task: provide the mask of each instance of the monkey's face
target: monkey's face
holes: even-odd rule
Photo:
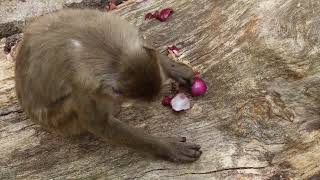
[[[159,94],[161,90],[162,79],[160,77],[157,73],[152,72],[152,74],[141,71],[139,71],[136,69],[127,69],[128,73],[123,74],[123,76],[121,77],[119,89],[115,91],[116,93],[125,98],[140,100],[147,101],[151,101],[155,99]]]
[[[156,52],[148,52],[146,53],[137,55],[137,57],[127,57],[127,60],[123,63],[119,73],[119,77],[117,85],[117,89],[115,91],[126,98],[145,101],[151,101],[156,99],[159,95],[161,91],[164,80],[162,74],[162,70],[156,55],[154,53]]]

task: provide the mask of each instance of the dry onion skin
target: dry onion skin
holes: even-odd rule
[[[174,45],[167,47],[167,49],[170,55],[171,54],[172,54],[176,57],[180,56],[179,49]]]
[[[157,10],[153,12],[150,12],[145,15],[145,20],[150,19],[156,19],[162,22],[166,21],[173,13],[174,12],[172,8],[165,8],[161,10],[159,10],[161,11]]]
[[[171,101],[173,97],[171,96],[164,96],[161,102],[163,106],[171,106]]]

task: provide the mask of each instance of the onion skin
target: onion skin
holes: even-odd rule
[[[174,12],[172,8],[165,8],[159,11],[157,10],[152,13],[150,12],[145,15],[145,20],[150,19],[154,19],[154,18],[162,22],[166,21],[173,13]]]
[[[207,92],[207,87],[205,82],[199,77],[196,76],[194,79],[194,82],[191,88],[191,92],[192,96],[200,96],[204,94],[205,94],[206,90]]]
[[[145,20],[154,18],[153,14],[151,13],[147,13],[145,16]]]
[[[113,2],[107,2],[109,3],[105,6],[105,10],[107,11],[111,11],[115,9],[117,9],[117,5]]]
[[[157,19],[162,22],[166,21],[171,14],[173,13],[173,9],[171,8],[164,8],[166,9],[162,9],[159,14],[160,15],[156,16],[156,20]]]
[[[179,49],[174,45],[170,46],[166,49],[170,52],[168,53],[172,52],[177,58],[180,54],[179,53]]]
[[[186,110],[190,108],[190,101],[187,96],[183,93],[178,93],[171,101],[171,107],[173,111],[177,112]]]
[[[172,98],[171,96],[164,96],[161,102],[163,106],[171,106],[171,102]]]

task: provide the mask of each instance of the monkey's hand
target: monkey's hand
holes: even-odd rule
[[[176,63],[172,68],[170,73],[170,77],[176,81],[181,85],[186,86],[191,86],[193,82],[193,79],[195,74],[191,67],[188,66],[182,63]]]
[[[200,145],[195,144],[191,143],[187,143],[185,137],[180,137],[182,138],[164,138],[161,140],[163,144],[159,150],[159,155],[164,158],[165,158],[174,162],[192,162],[198,160],[202,153]]]
[[[162,55],[160,55],[160,60],[161,64],[168,76],[176,81],[180,84],[185,86],[189,86],[192,85],[194,76],[195,74],[191,67],[187,66],[186,64],[177,62],[170,59],[166,56]]]

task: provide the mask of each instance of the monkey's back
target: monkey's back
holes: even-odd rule
[[[16,66],[15,70],[16,82],[16,90],[19,101],[23,108],[31,117],[35,121],[51,129],[69,123],[73,126],[72,121],[76,121],[76,116],[71,96],[74,91],[90,92],[95,90],[100,87],[103,80],[106,85],[113,84],[111,76],[116,73],[118,65],[121,64],[121,56],[125,55],[135,54],[141,50],[141,46],[137,28],[116,16],[94,10],[64,10],[62,11],[41,17],[29,25],[26,29],[16,57]],[[77,126],[75,131],[80,131]],[[68,122],[64,121],[69,118]]]

